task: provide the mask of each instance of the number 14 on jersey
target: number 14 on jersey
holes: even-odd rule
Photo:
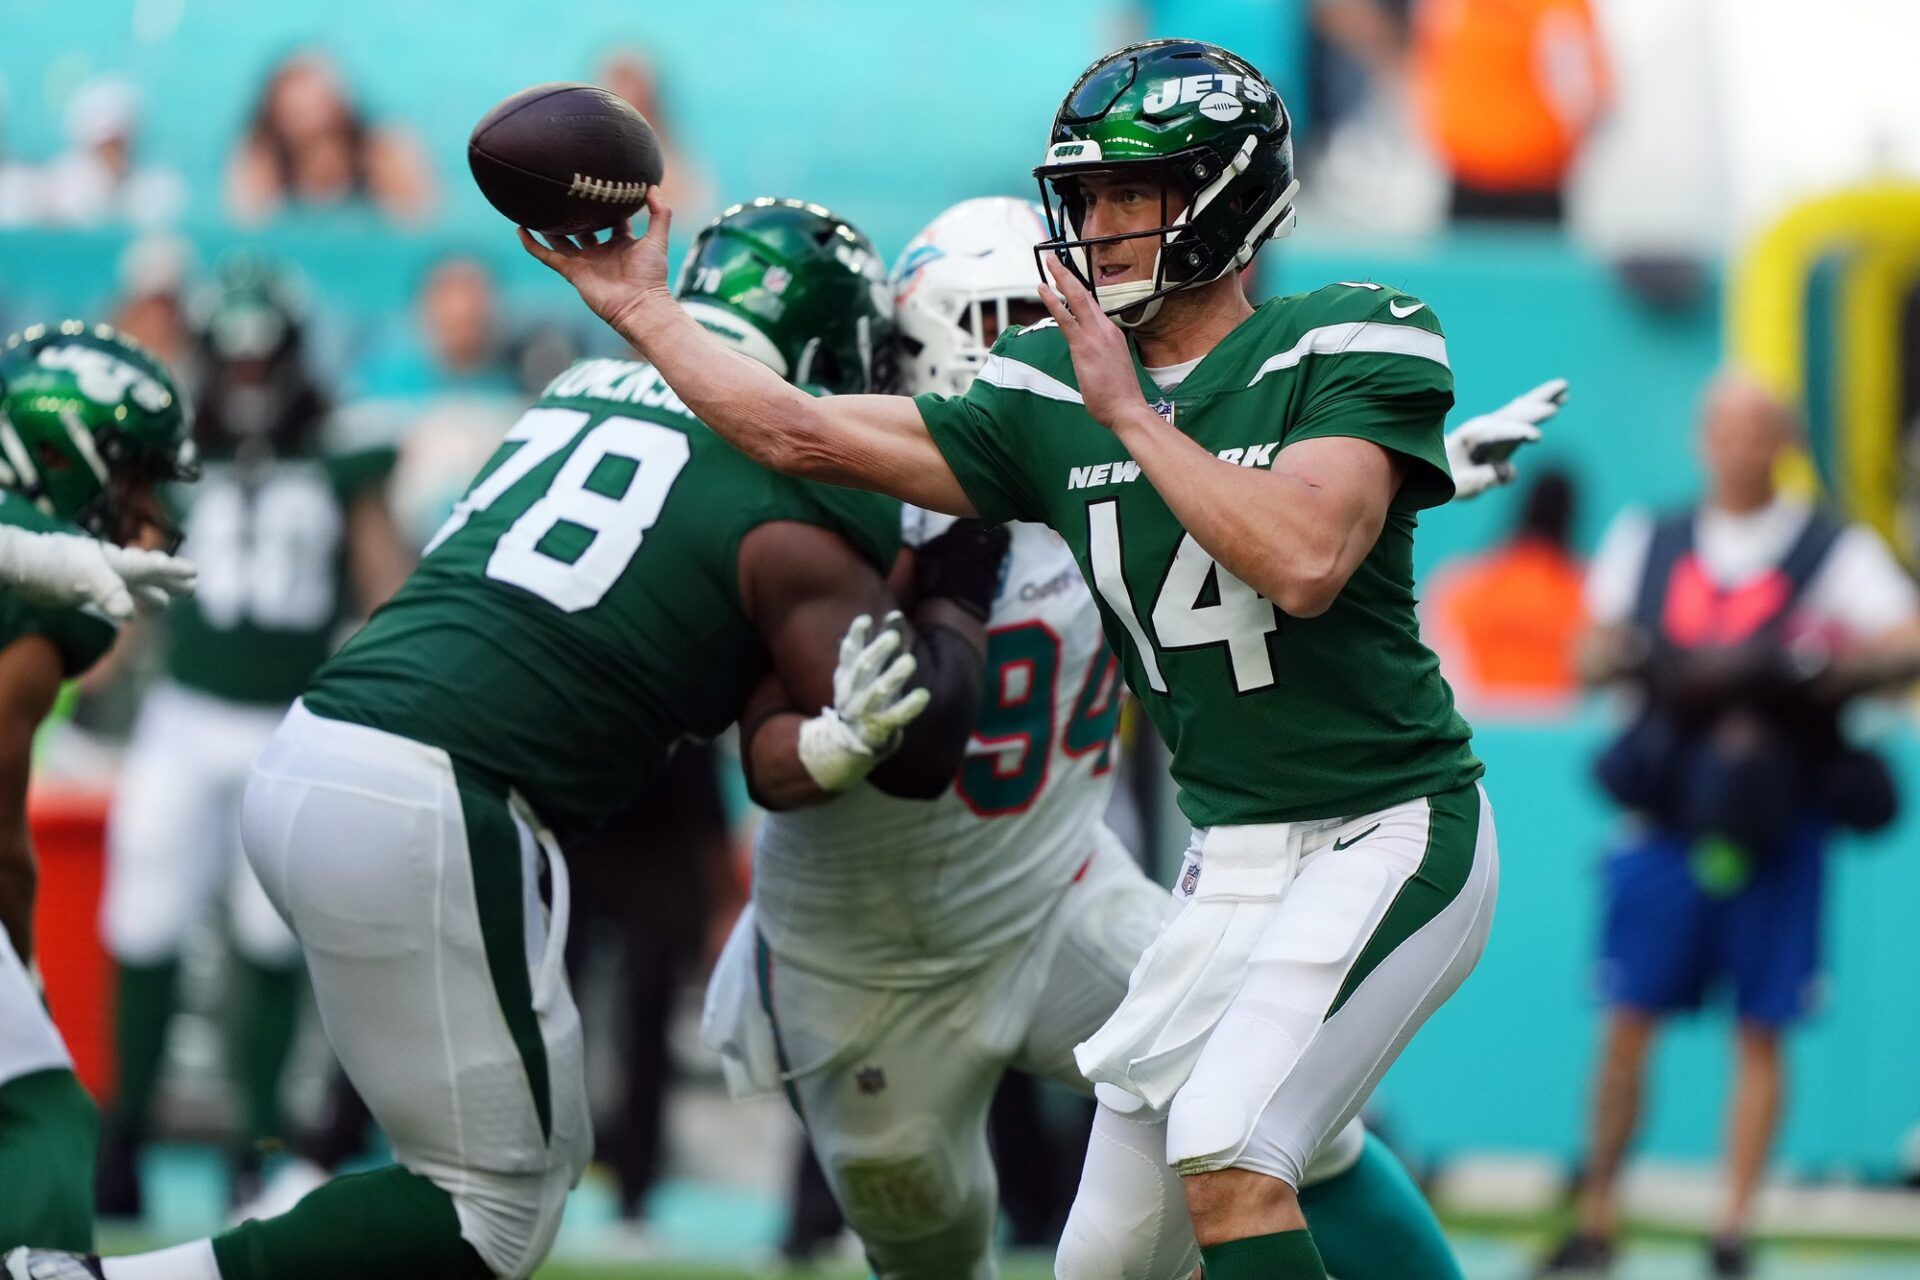
[[[1131,637],[1152,691],[1164,694],[1170,692],[1158,659],[1158,653],[1223,646],[1237,693],[1257,692],[1277,683],[1267,638],[1280,628],[1279,614],[1271,602],[1217,563],[1190,534],[1184,534],[1162,579],[1149,616],[1157,644],[1150,639],[1135,605],[1123,570],[1122,530],[1118,500],[1105,500],[1088,505],[1090,560],[1098,593]]]

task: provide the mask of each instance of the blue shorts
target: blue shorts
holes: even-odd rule
[[[1800,823],[1777,856],[1755,870],[1747,884],[1729,897],[1703,891],[1689,861],[1689,842],[1669,832],[1641,831],[1609,856],[1605,865],[1606,913],[1598,986],[1608,1004],[1655,1013],[1697,1009],[1721,983],[1729,984],[1740,1019],[1782,1027],[1809,1014],[1817,1004],[1826,829],[1823,823]]]

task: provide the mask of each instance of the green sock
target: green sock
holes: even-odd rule
[[[257,1148],[284,1139],[284,1129],[280,1103],[281,1082],[297,1030],[303,971],[299,965],[269,966],[255,963],[234,952],[231,957],[231,998],[226,1022],[228,1067],[245,1106],[245,1140]]]
[[[1225,1242],[1202,1249],[1204,1280],[1328,1280],[1328,1275],[1312,1237],[1307,1230],[1302,1229]]]
[[[162,1064],[166,1034],[177,1004],[178,958],[147,965],[121,963],[117,967],[115,1018],[116,1082],[111,1114],[121,1132],[139,1136],[145,1132]]]
[[[1361,1157],[1351,1168],[1330,1179],[1302,1188],[1299,1199],[1329,1272],[1343,1280],[1465,1280],[1434,1212],[1402,1164],[1379,1140],[1369,1134]]]
[[[212,1239],[212,1246],[222,1280],[375,1280],[491,1280],[491,1273],[462,1235],[451,1197],[431,1181],[395,1165],[333,1180],[306,1196],[288,1213],[265,1220],[251,1220]]]

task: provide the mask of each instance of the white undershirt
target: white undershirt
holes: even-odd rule
[[[1204,357],[1202,356],[1186,362],[1162,367],[1147,367],[1145,371],[1162,392],[1169,393],[1175,390],[1192,372]]]

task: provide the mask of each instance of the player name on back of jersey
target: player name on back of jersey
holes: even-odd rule
[[[652,365],[643,362],[601,358],[581,361],[565,370],[549,384],[543,393],[543,398],[592,399],[616,403],[637,404],[688,417],[694,416]]]
[[[1128,459],[1115,462],[1069,468],[1066,487],[1070,490],[1099,487],[1110,484],[1130,483],[1140,478],[1141,470],[1137,462]],[[1219,450],[1216,454],[1221,460],[1244,467],[1270,467],[1281,442],[1277,440],[1261,444]]]

